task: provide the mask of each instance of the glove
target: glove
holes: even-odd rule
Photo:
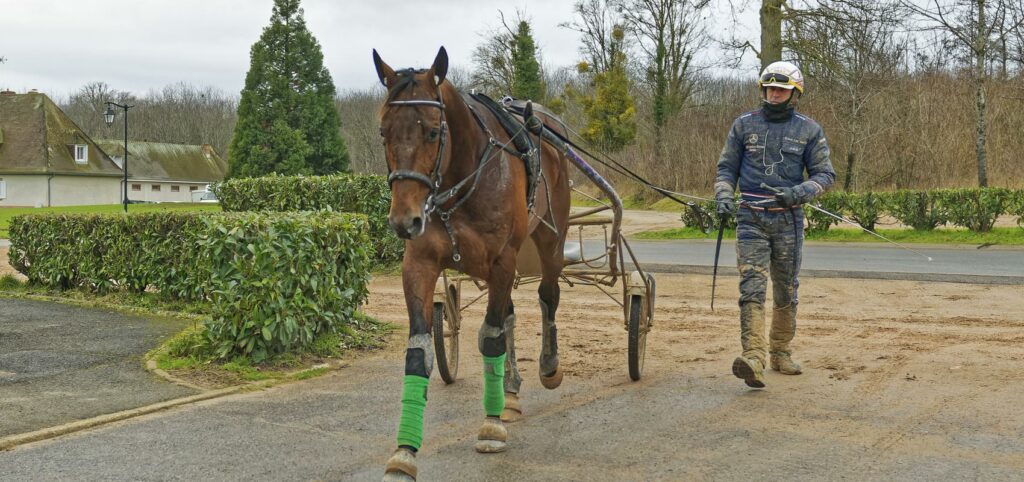
[[[716,208],[718,216],[728,216],[733,215],[736,211],[736,205],[734,197],[725,195],[727,196],[718,196],[716,200]]]
[[[775,198],[779,206],[785,208],[790,208],[800,203],[792,187],[785,187],[778,189],[779,193],[775,194]]]

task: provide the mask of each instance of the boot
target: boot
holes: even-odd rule
[[[770,356],[770,361],[771,369],[786,375],[798,375],[802,373],[802,370],[799,364],[795,363],[791,358],[790,353],[781,351],[777,352],[773,351]]]
[[[741,357],[736,358],[732,366],[732,372],[738,378],[743,379],[748,386],[754,388],[765,388],[763,373],[764,365],[762,361],[756,358]]]

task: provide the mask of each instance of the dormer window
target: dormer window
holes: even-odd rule
[[[84,144],[75,144],[73,148],[75,162],[79,164],[88,164],[88,145]]]

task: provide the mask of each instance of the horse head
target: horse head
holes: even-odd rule
[[[388,180],[392,198],[388,219],[396,234],[403,239],[414,239],[425,231],[428,219],[435,206],[433,197],[438,193],[442,183],[442,176],[450,163],[451,147],[448,138],[444,99],[440,91],[448,69],[448,58],[445,49],[441,47],[431,67],[424,70],[405,69],[396,72],[382,60],[374,49],[373,58],[379,79],[388,90],[386,100],[380,110],[380,128],[389,173]]]

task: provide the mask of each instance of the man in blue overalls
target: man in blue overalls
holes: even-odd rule
[[[804,90],[803,75],[793,63],[775,61],[764,70],[758,82],[762,95],[762,107],[742,115],[734,121],[717,165],[717,174],[714,187],[719,215],[735,214],[737,219],[737,254],[740,277],[740,314],[742,353],[733,363],[732,372],[750,387],[763,388],[766,356],[770,350],[771,369],[794,376],[801,373],[801,367],[792,360],[791,341],[795,335],[798,281],[802,247],[804,214],[801,206],[826,191],[836,180],[824,131],[814,120],[795,112],[795,106]],[[773,308],[769,344],[764,339],[767,277],[770,272],[773,285]],[[738,184],[741,194],[738,211],[733,194]]]

